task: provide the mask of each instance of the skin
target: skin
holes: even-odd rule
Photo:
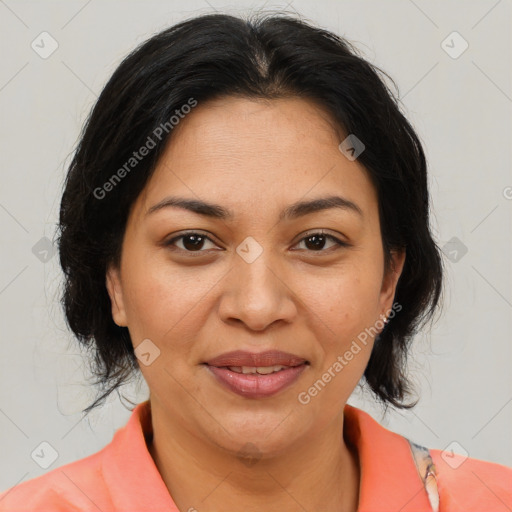
[[[325,112],[313,102],[293,97],[268,101],[229,97],[199,105],[180,122],[151,179],[134,204],[127,223],[119,267],[109,267],[106,278],[115,323],[128,327],[134,347],[147,338],[159,348],[160,354],[149,366],[139,365],[150,390],[154,438],[149,450],[179,510],[220,512],[228,509],[251,511],[286,510],[353,511],[357,510],[360,474],[356,450],[343,439],[344,405],[363,374],[373,346],[373,339],[305,406],[298,401],[298,394],[307,390],[348,349],[357,335],[389,313],[405,258],[404,252],[392,252],[394,268],[385,272],[376,192],[362,164],[348,159],[337,149],[344,136]],[[234,394],[219,383],[202,363],[223,353],[239,349],[256,352],[273,349],[293,353],[311,362],[294,384],[272,397],[250,399]],[[293,219],[279,219],[280,214],[290,203],[338,195],[356,203],[363,215],[347,209],[330,208]],[[220,220],[172,206],[147,214],[151,207],[171,195],[212,202],[232,211],[233,218]],[[247,263],[235,250],[248,235],[254,238],[264,251],[253,263]],[[317,250],[306,236],[321,230],[350,245],[343,248],[327,237]],[[187,238],[168,243],[188,229],[210,237],[196,250]],[[243,464],[239,453],[248,442],[256,446],[258,460],[253,465]]]

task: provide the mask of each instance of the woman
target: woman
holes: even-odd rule
[[[411,407],[405,362],[412,336],[430,319],[438,306],[442,287],[442,262],[429,228],[429,203],[425,156],[415,131],[399,111],[396,100],[373,69],[347,42],[332,34],[284,16],[263,17],[247,22],[228,15],[209,15],[186,21],[152,37],[123,61],[104,89],[86,125],[67,177],[60,213],[60,261],[65,274],[64,306],[69,325],[83,345],[93,348],[102,393],[88,411],[140,369],[150,389],[149,400],[136,406],[127,425],[98,453],[21,484],[0,495],[0,510],[203,511],[239,510],[256,511],[499,511],[512,507],[510,468],[469,458],[459,465],[446,463],[438,450],[427,450],[381,427],[367,414],[345,403],[363,376],[378,400],[396,407]]]

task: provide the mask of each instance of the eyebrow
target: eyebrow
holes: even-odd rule
[[[279,214],[279,221],[286,220],[291,220],[314,213],[330,209],[336,208],[351,212],[363,217],[362,209],[355,203],[347,199],[340,196],[330,196],[306,201],[299,201],[288,206]],[[234,219],[235,215],[232,211],[216,204],[194,199],[189,199],[184,197],[170,196],[157,203],[149,208],[145,215],[149,215],[160,210],[171,207],[184,209],[203,216],[224,220]]]

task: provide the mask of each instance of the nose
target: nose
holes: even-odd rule
[[[282,322],[291,323],[297,315],[296,297],[291,285],[285,274],[276,263],[267,258],[264,251],[254,262],[248,263],[235,254],[234,267],[226,277],[218,311],[222,321],[233,324],[242,323],[249,329],[255,331],[265,331],[273,324]]]

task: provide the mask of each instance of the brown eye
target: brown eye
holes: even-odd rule
[[[328,238],[324,235],[313,235],[306,238],[305,239],[305,244],[308,249],[313,250],[320,250],[324,248],[326,242],[326,238]]]
[[[308,235],[301,240],[298,244],[304,243],[305,248],[309,251],[321,252],[325,252],[333,247],[349,246],[347,244],[339,240],[334,236],[319,232],[320,233],[313,233]],[[330,240],[333,243],[326,248],[326,246]]]
[[[166,245],[170,246],[174,246],[180,250],[187,252],[206,252],[204,249],[205,244],[209,242],[213,246],[214,246],[213,242],[207,236],[200,233],[187,233],[176,237],[169,241]]]
[[[204,236],[191,234],[193,235],[187,235],[182,238],[185,249],[193,251],[200,250],[203,246],[206,238]]]

